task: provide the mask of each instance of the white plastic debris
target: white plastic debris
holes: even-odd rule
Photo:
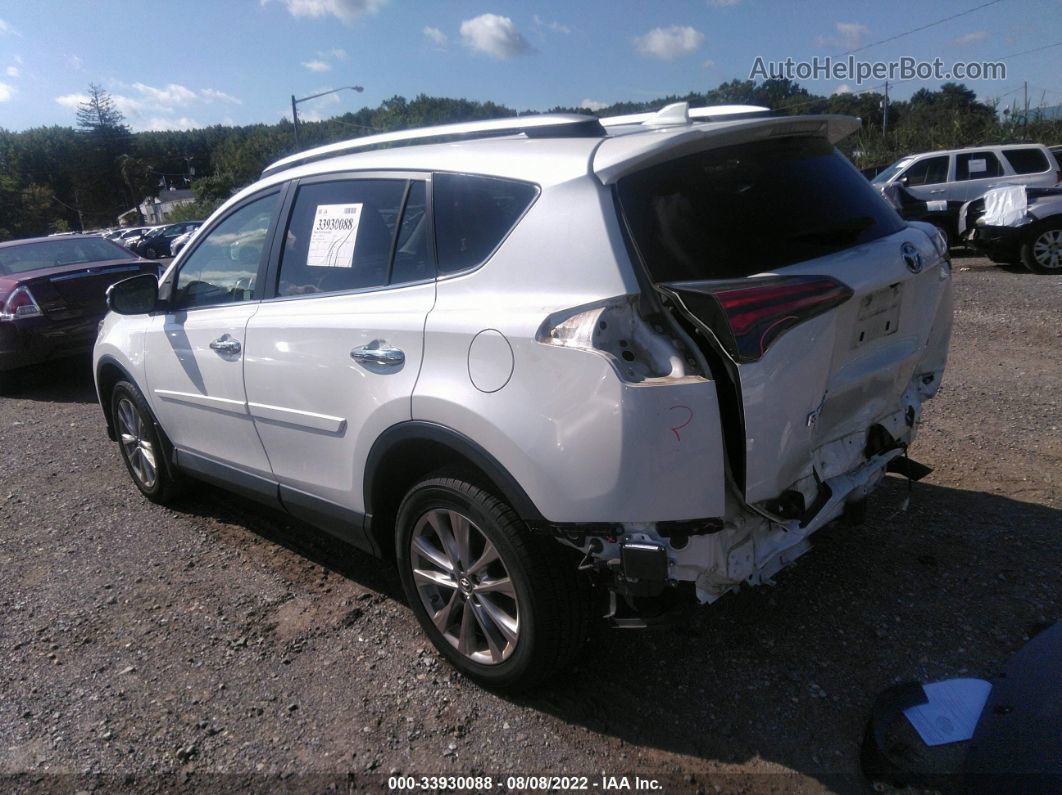
[[[991,226],[1011,226],[1017,224],[1026,214],[1028,203],[1025,185],[1017,185],[994,188],[989,190],[984,194],[985,212],[983,216],[983,224]]]

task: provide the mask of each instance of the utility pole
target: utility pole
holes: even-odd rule
[[[886,81],[884,86],[885,90],[884,94],[883,117],[883,137],[887,136],[888,114],[889,97],[888,94],[888,81]]]
[[[1024,81],[1024,106],[1023,129],[1023,141],[1028,140],[1028,122],[1029,110],[1028,89],[1028,85],[1027,81]]]
[[[75,207],[79,221],[79,232],[84,232],[85,226],[78,190],[75,187],[74,191]]]
[[[364,90],[362,86],[342,86],[338,88],[321,92],[307,97],[296,99],[295,95],[291,95],[292,115],[295,149],[299,150],[299,125],[297,111],[297,104],[306,101],[317,98],[344,90],[351,90],[360,93]]]
[[[297,109],[297,101],[293,93],[291,96],[292,118],[293,122],[294,138],[295,150],[299,151],[299,135]]]

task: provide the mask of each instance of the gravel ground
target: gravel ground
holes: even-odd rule
[[[862,528],[824,528],[813,550],[769,587],[741,591],[666,627],[640,632],[598,631],[568,676],[536,694],[511,699],[485,691],[456,676],[422,637],[391,570],[321,534],[205,486],[173,511],[142,500],[105,435],[85,361],[36,372],[19,392],[0,400],[0,770],[5,789],[42,790],[384,789],[388,774],[581,774],[598,783],[600,774],[655,777],[670,790],[863,791],[857,748],[876,693],[898,680],[993,675],[1038,626],[1058,618],[1062,607],[1062,436],[1059,432],[1062,383],[1061,278],[1000,269],[981,259],[956,257],[956,323],[950,364],[940,396],[930,403],[912,456],[936,469],[913,493],[909,511],[899,514],[906,483],[890,476]]]

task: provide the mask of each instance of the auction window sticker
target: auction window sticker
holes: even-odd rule
[[[352,268],[359,225],[363,206],[362,202],[351,204],[323,204],[317,206],[310,237],[306,266],[311,267]]]

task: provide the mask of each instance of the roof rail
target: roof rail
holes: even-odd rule
[[[529,137],[602,137],[606,134],[596,116],[580,114],[543,114],[450,124],[391,132],[361,137],[318,147],[283,158],[268,166],[261,174],[265,177],[307,163],[389,144],[419,143],[448,138],[472,138],[524,133]]]
[[[722,121],[769,116],[772,112],[770,108],[750,105],[719,105],[690,109],[688,102],[672,103],[656,112],[642,113],[600,118],[600,122],[605,128],[626,125],[664,126],[685,125],[695,121]]]

